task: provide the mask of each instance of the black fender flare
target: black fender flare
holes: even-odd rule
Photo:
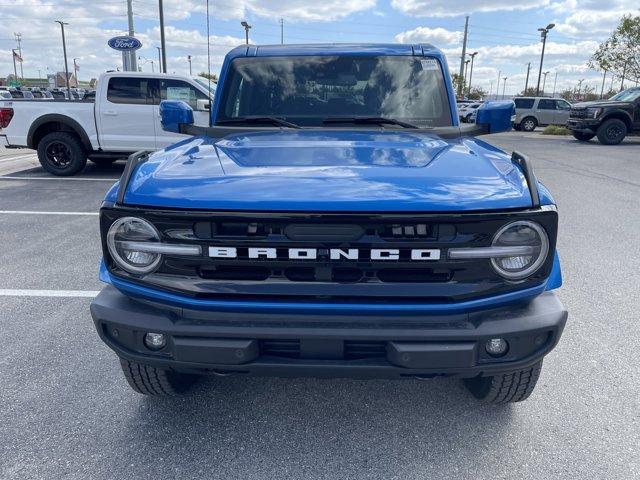
[[[621,120],[625,122],[629,131],[633,128],[634,121],[631,115],[625,110],[618,108],[609,111],[605,111],[600,124],[601,124],[608,120],[612,118],[616,118]]]
[[[59,114],[45,114],[35,120],[30,127],[27,136],[27,146],[32,149],[36,149],[37,147],[34,143],[35,132],[44,124],[54,122],[63,124],[67,126],[77,134],[86,150],[89,152],[93,151],[94,149],[84,128],[75,120],[65,115]]]

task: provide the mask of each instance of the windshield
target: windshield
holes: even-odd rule
[[[399,120],[422,127],[448,126],[452,124],[445,83],[439,62],[432,58],[405,56],[299,56],[290,57],[238,58],[231,63],[217,121],[222,122],[238,118],[257,116],[274,116],[302,126],[320,126],[326,118],[345,117],[380,117]]]
[[[206,89],[210,91],[212,98],[215,94],[216,88],[216,83],[212,80],[210,83],[208,79],[201,77],[192,77],[195,81]]]
[[[639,98],[640,98],[640,88],[631,88],[633,89],[628,89],[621,92],[617,94],[610,98],[610,100],[619,101],[623,101],[632,102]]]

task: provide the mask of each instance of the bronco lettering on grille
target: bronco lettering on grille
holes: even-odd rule
[[[401,255],[401,249],[368,249],[363,251],[354,248],[344,249],[291,248],[285,249],[280,249],[280,256],[276,247],[247,247],[246,259],[269,259],[276,260],[280,259],[299,260],[350,260],[369,259],[379,261],[390,261],[399,260]],[[440,259],[440,249],[409,249],[411,261],[435,261]],[[237,247],[210,246],[208,251],[211,258],[230,259],[239,258]],[[286,255],[283,259],[283,253],[286,249]]]

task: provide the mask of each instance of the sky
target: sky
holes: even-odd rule
[[[549,33],[543,71],[548,71],[546,90],[551,93],[557,72],[556,92],[573,87],[580,81],[599,90],[603,73],[590,70],[585,64],[598,45],[610,35],[623,14],[640,14],[637,0],[542,0],[534,1],[506,0],[325,0],[312,2],[300,0],[210,0],[210,37],[213,73],[219,71],[225,53],[245,40],[240,21],[245,20],[251,25],[250,42],[254,44],[280,44],[280,18],[284,21],[284,43],[364,42],[369,43],[430,43],[446,52],[451,72],[458,72],[465,18],[469,14],[468,52],[479,52],[475,58],[472,84],[494,93],[512,95],[524,90],[527,62],[531,62],[530,87],[537,79],[541,45],[538,28],[554,22],[557,26]],[[69,22],[65,29],[70,70],[74,57],[80,66],[79,75],[83,81],[121,66],[121,55],[107,46],[108,38],[127,33],[127,0],[0,0],[0,76],[4,77],[13,71],[11,49],[17,46],[12,32],[21,32],[25,77],[36,77],[64,69],[60,29],[54,20]],[[164,0],[168,71],[180,74],[189,73],[188,55],[192,56],[193,73],[205,71],[207,61],[206,0]],[[133,0],[135,36],[144,44],[138,53],[142,58],[140,65],[144,71],[157,70],[157,49],[160,44],[157,0]],[[611,85],[608,78],[605,90]],[[612,85],[619,87],[619,79]]]

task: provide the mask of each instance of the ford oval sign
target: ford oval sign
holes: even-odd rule
[[[108,45],[112,48],[119,51],[134,51],[142,47],[142,43],[136,38],[131,36],[120,36],[112,38],[108,41]]]

